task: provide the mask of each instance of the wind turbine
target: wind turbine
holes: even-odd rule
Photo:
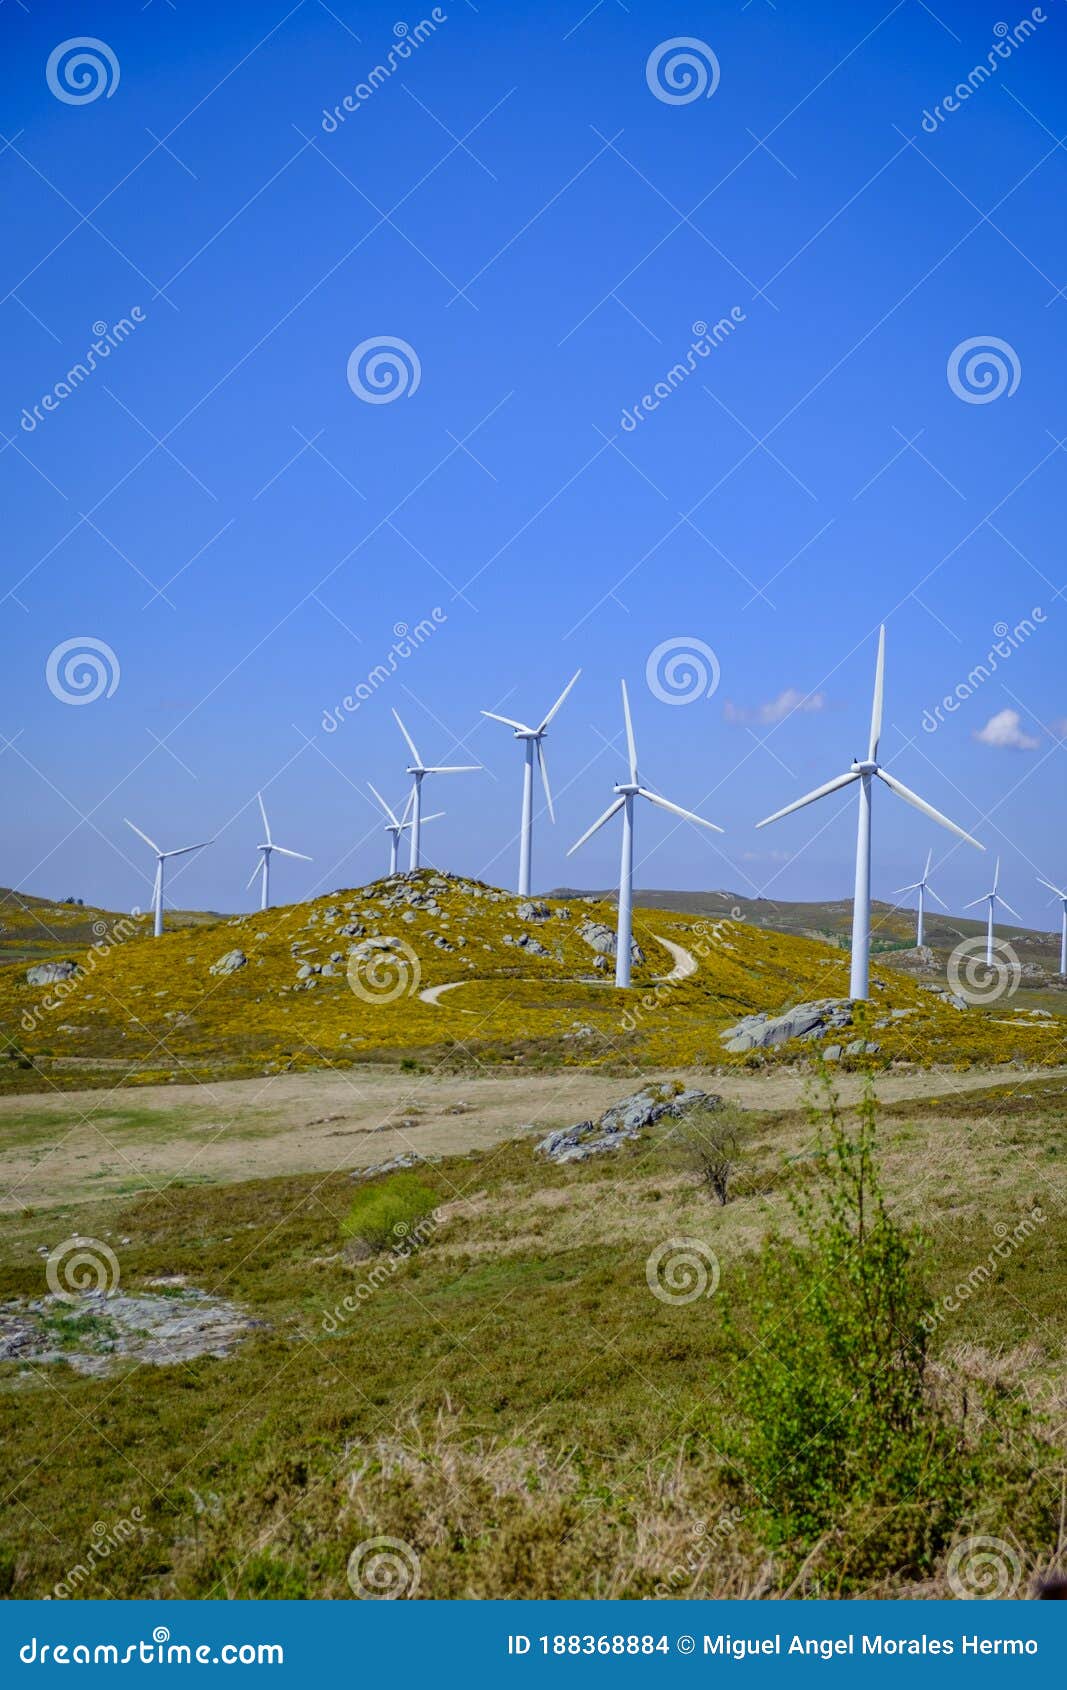
[[[1038,875],[1038,882],[1053,892],[1062,905],[1060,964],[1059,973],[1067,976],[1067,893]]]
[[[922,947],[924,940],[925,895],[928,894],[945,909],[949,908],[930,885],[928,879],[932,858],[932,849],[928,854],[921,880],[898,889],[894,895],[895,897],[916,889],[918,896],[916,947]]]
[[[999,856],[996,860],[993,884],[990,892],[965,905],[965,908],[975,907],[983,903],[988,903],[987,922],[986,963],[991,968],[993,963],[995,906],[998,902],[1021,922],[1022,918],[998,892],[1000,861]]]
[[[529,896],[531,887],[533,764],[536,755],[550,818],[554,822],[555,816],[544,753],[543,740],[549,726],[582,672],[580,668],[568,683],[564,690],[536,728],[491,711],[482,710],[483,715],[513,728],[515,739],[524,744],[524,767],[520,832],[520,848],[518,890],[519,896]]]
[[[410,791],[402,813],[399,818],[372,784],[368,782],[369,789],[388,819],[384,828],[390,835],[390,876],[397,872],[399,842],[402,833],[410,828],[411,824],[407,819],[411,801]],[[445,812],[437,812],[420,818],[425,823],[443,816]]]
[[[444,766],[430,766],[424,764],[411,737],[394,707],[392,713],[412,754],[413,761],[406,772],[412,776],[412,788],[409,796],[410,814],[409,870],[416,870],[420,865],[421,835],[421,787],[424,776],[428,774],[443,774],[463,772],[480,772],[482,765]]]
[[[154,938],[162,935],[163,927],[164,864],[167,859],[187,854],[205,847],[215,841],[208,841],[170,851],[164,851],[134,824],[127,819],[123,818],[128,826],[149,846],[156,856],[156,869],[153,892]]]
[[[576,842],[566,854],[571,855],[614,815],[621,810],[623,814],[617,925],[616,988],[630,987],[631,979],[633,866],[633,798],[640,796],[657,806],[690,821],[718,832],[724,832],[722,828],[667,800],[643,786],[639,781],[636,748],[626,685],[622,680],[621,687],[628,751],[629,781],[615,784],[616,798],[609,807]]]
[[[760,828],[818,799],[855,782],[860,784],[851,954],[850,997],[854,1000],[868,998],[869,990],[872,777],[877,777],[899,796],[970,844],[981,850],[986,848],[882,768],[877,758],[882,723],[884,688],[885,627],[880,628],[868,754],[864,761],[854,760],[849,770],[781,809],[757,824]]]
[[[278,845],[273,841],[267,816],[261,793],[257,793],[257,797],[267,840],[256,847],[261,854],[261,860],[254,869],[247,886],[251,886],[257,875],[261,876],[261,910],[267,910],[270,906],[270,861],[272,853],[276,851],[281,855],[300,860],[311,861],[309,856]]]

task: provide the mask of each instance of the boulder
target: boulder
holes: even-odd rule
[[[528,901],[519,904],[516,910],[516,918],[522,922],[541,922],[548,921],[551,917],[551,912],[548,906],[541,902],[535,901]]]
[[[720,1034],[729,1054],[741,1054],[751,1050],[772,1048],[794,1039],[802,1039],[809,1042],[819,1039],[828,1031],[847,1027],[853,1021],[851,1000],[826,999],[800,1004],[778,1016],[770,1016],[764,1012],[748,1016]]]
[[[578,929],[578,936],[593,950],[601,955],[614,958],[617,953],[617,939],[615,930],[602,923],[586,919]],[[631,961],[639,964],[644,962],[644,955],[636,941],[631,939]]]
[[[210,966],[209,971],[212,975],[226,975],[234,972],[247,965],[247,956],[239,949],[235,948],[226,953]]]
[[[27,983],[32,986],[52,985],[68,977],[78,971],[78,964],[72,961],[65,960],[44,963],[30,968],[26,975]]]
[[[653,1086],[625,1098],[605,1111],[597,1121],[584,1121],[551,1133],[536,1146],[537,1151],[558,1164],[587,1160],[591,1156],[617,1150],[621,1144],[639,1137],[644,1130],[666,1116],[680,1116],[692,1107],[721,1108],[722,1098],[697,1089],[665,1094],[663,1088]]]

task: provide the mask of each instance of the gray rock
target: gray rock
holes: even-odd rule
[[[793,1039],[816,1040],[827,1032],[849,1026],[853,1020],[851,1000],[827,999],[798,1005],[781,1015],[772,1017],[763,1012],[746,1017],[720,1034],[728,1053],[739,1054],[755,1049],[774,1048]]]
[[[825,1048],[823,1053],[824,1059],[828,1062],[841,1060],[842,1048],[840,1044],[833,1044]]]
[[[197,1289],[174,1285],[169,1295],[91,1291],[72,1300],[49,1296],[32,1301],[19,1300],[0,1304],[0,1358],[36,1364],[65,1362],[83,1375],[104,1376],[127,1362],[151,1365],[181,1364],[204,1354],[224,1358],[249,1331],[264,1325],[234,1304],[209,1296]],[[57,1345],[55,1316],[65,1316],[66,1334]]]
[[[721,1107],[722,1098],[696,1089],[665,1095],[660,1087],[650,1087],[621,1100],[603,1113],[597,1122],[584,1121],[551,1133],[535,1147],[537,1151],[557,1163],[584,1161],[594,1155],[617,1150],[621,1144],[639,1137],[645,1129],[665,1117],[677,1117],[696,1106],[711,1108]]]
[[[226,975],[234,972],[247,965],[247,956],[239,949],[233,949],[222,956],[210,967],[209,972],[214,975]]]
[[[538,940],[529,934],[522,934],[517,943],[530,954],[546,956],[550,954],[547,948]]]
[[[52,961],[34,966],[27,970],[26,977],[27,983],[32,986],[42,986],[54,984],[79,971],[79,965],[72,961],[65,960],[61,961]]]
[[[551,912],[546,904],[535,901],[527,901],[519,905],[516,910],[516,918],[522,922],[542,922],[550,920]]]
[[[587,920],[578,928],[578,936],[593,950],[603,956],[614,958],[617,954],[617,939],[615,930],[608,927],[603,923]],[[631,940],[631,960],[635,963],[644,963],[644,955],[636,941]]]

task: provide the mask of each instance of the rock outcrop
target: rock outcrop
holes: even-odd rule
[[[654,1085],[626,1098],[605,1111],[596,1122],[586,1121],[552,1132],[535,1147],[537,1151],[557,1163],[584,1161],[592,1156],[616,1150],[624,1143],[639,1137],[644,1130],[666,1116],[680,1116],[695,1107],[721,1108],[722,1098],[698,1089],[688,1089],[674,1094]]]

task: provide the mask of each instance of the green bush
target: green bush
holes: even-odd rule
[[[438,1203],[437,1194],[412,1175],[401,1173],[367,1187],[358,1193],[341,1224],[342,1236],[364,1245],[374,1253],[401,1246],[417,1227],[431,1215]]]

